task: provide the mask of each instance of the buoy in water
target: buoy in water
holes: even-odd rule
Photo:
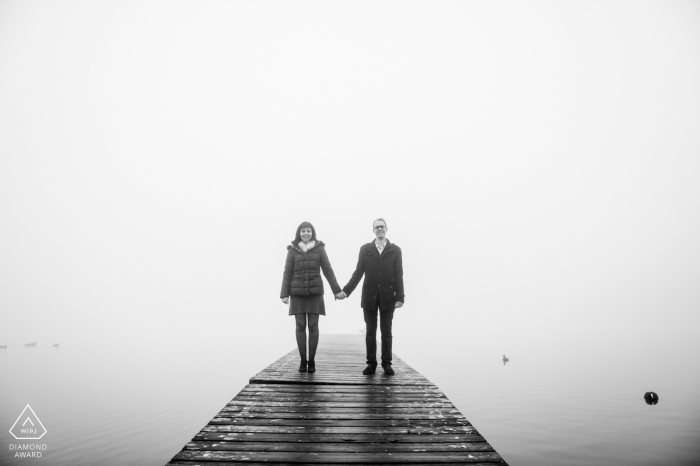
[[[645,402],[649,405],[655,405],[658,403],[659,399],[658,395],[654,392],[646,392],[644,395]]]

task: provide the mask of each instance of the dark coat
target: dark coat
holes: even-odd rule
[[[288,251],[283,276],[280,298],[292,296],[324,295],[324,291],[320,271],[322,270],[334,293],[338,294],[341,290],[336,279],[324,247],[324,242],[316,241],[316,245],[305,253],[295,244],[287,246]]]
[[[373,241],[361,247],[356,269],[348,283],[342,290],[349,296],[356,287],[364,274],[365,278],[363,283],[361,305],[365,309],[376,309],[376,300],[379,295],[380,309],[394,309],[396,302],[404,302],[405,297],[404,293],[402,259],[402,250],[396,245],[388,241],[381,255],[379,253]]]

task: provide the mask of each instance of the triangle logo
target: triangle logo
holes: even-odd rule
[[[13,425],[9,432],[17,439],[41,439],[47,432],[43,425],[30,406],[28,404]]]

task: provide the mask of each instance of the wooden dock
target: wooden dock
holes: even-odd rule
[[[244,464],[310,465],[329,464],[405,464],[416,465],[457,464],[482,465],[505,464],[504,460],[487,442],[436,386],[397,357],[393,356],[394,377],[385,375],[380,365],[376,374],[369,376],[362,375],[365,364],[364,335],[322,335],[316,358],[317,373],[298,373],[299,357],[296,348],[250,379],[250,383],[209,422],[167,465],[206,466]]]

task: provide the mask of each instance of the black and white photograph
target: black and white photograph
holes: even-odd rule
[[[700,466],[700,2],[696,0],[526,1],[368,0],[0,0],[0,466],[466,465],[555,466]]]

